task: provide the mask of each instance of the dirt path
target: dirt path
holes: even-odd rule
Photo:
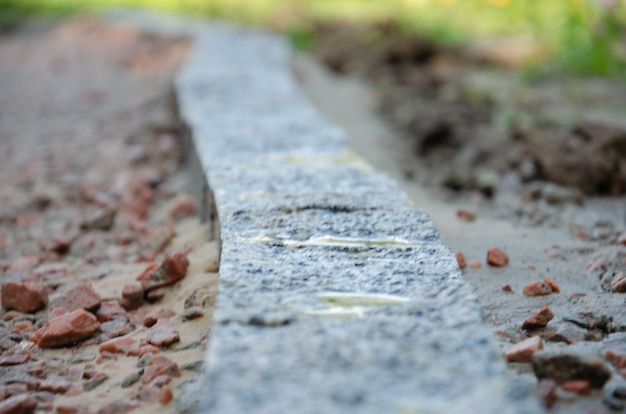
[[[613,241],[603,240],[599,234],[585,234],[599,231],[594,221],[603,219],[609,224],[624,227],[624,199],[588,200],[583,208],[571,202],[549,206],[541,201],[523,204],[519,193],[504,195],[499,203],[493,203],[476,194],[452,199],[443,191],[421,186],[413,177],[427,172],[417,164],[411,145],[396,134],[376,113],[376,96],[358,78],[340,77],[332,74],[307,55],[298,55],[294,61],[295,72],[314,103],[333,121],[347,131],[352,147],[377,168],[388,173],[403,187],[416,206],[426,211],[436,222],[444,242],[457,251],[462,251],[469,265],[464,270],[464,276],[472,284],[485,312],[486,321],[493,325],[504,350],[527,337],[539,336],[545,349],[553,349],[558,353],[574,351],[576,356],[570,367],[577,364],[588,354],[604,356],[606,350],[626,351],[625,335],[616,332],[626,330],[623,295],[602,289],[599,275],[603,274],[604,280],[626,269],[626,252]],[[614,379],[602,389],[581,390],[582,397],[557,385],[549,380],[542,381],[539,390],[553,412],[607,412],[623,407],[622,401],[613,395],[615,388],[623,387],[616,369],[602,363],[607,370],[612,370]],[[548,276],[560,286],[560,293],[530,297],[521,292],[530,282],[542,282]],[[521,330],[521,326],[527,318],[546,305],[555,315],[546,328]],[[549,216],[548,225],[531,225],[515,211],[521,208],[530,210],[542,207]],[[487,251],[495,245],[508,253],[511,262],[503,268],[486,265]],[[510,363],[528,381],[537,382],[529,363]],[[469,210],[478,217],[473,221],[462,220],[457,215],[458,210]],[[592,269],[588,269],[588,262],[598,259]],[[610,320],[609,326],[599,322]],[[502,290],[509,285],[510,291]]]
[[[188,51],[188,41],[147,36],[130,27],[109,25],[87,18],[77,18],[57,25],[30,27],[0,37],[0,280],[2,287],[2,308],[0,312],[0,412],[115,413],[138,409],[177,413],[189,399],[183,396],[185,386],[201,372],[217,282],[217,246],[208,242],[207,229],[195,216],[194,200],[184,194],[185,178],[180,170],[179,125],[172,102],[171,80]]]

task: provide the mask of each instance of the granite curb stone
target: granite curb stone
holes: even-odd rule
[[[405,195],[392,181],[366,167],[349,152],[344,134],[318,114],[300,91],[289,67],[290,49],[285,40],[265,32],[226,25],[168,19],[166,33],[190,36],[194,38],[194,50],[175,83],[181,115],[189,128],[189,147],[202,167],[220,217],[222,248],[219,289],[203,381],[190,385],[179,406],[180,412],[241,413],[311,412],[536,413],[543,410],[531,386],[516,382],[507,370],[490,330],[483,324],[481,310],[469,286],[462,279],[453,253],[440,242],[435,226],[425,213],[411,208]],[[140,26],[159,29],[157,17],[142,18],[140,14],[122,16]]]

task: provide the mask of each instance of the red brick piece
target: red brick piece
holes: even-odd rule
[[[146,292],[165,286],[170,285],[184,278],[186,275],[189,262],[185,253],[180,252],[176,252],[167,255],[157,267],[149,265],[143,273],[138,278],[143,288]]]
[[[504,356],[507,361],[511,362],[515,362],[528,363],[532,362],[532,357],[536,351],[543,349],[543,342],[540,336],[534,336],[523,340],[513,345],[511,348],[504,352]]]
[[[626,352],[614,350],[607,350],[605,354],[605,359],[614,366],[619,369],[626,369]]]
[[[1,292],[2,307],[6,310],[14,309],[23,313],[34,313],[44,308],[48,303],[48,295],[44,284],[37,282],[16,282],[10,281],[2,284],[2,294]]]
[[[511,285],[508,284],[504,286],[503,285],[502,289],[504,292],[513,293],[513,287],[512,289]]]
[[[127,312],[120,304],[117,300],[108,300],[102,302],[100,307],[95,314],[96,314],[98,321],[102,323],[114,320],[127,320]]]
[[[1,402],[0,403],[0,414],[30,414],[35,412],[38,403],[37,399],[29,394],[22,394],[13,396]]]
[[[457,251],[456,253],[456,257],[458,265],[460,269],[464,269],[467,265],[466,259],[464,255],[461,251]]]
[[[37,343],[41,348],[53,348],[67,346],[88,338],[99,329],[99,323],[94,315],[82,309],[77,310],[52,318],[42,328],[35,332],[31,338],[32,341]]]
[[[26,363],[30,360],[30,354],[26,353],[17,353],[19,354],[8,355],[4,355],[0,356],[0,366],[4,366],[19,365]]]
[[[188,217],[192,217],[196,215],[197,208],[195,202],[191,196],[184,196],[177,199],[169,209],[169,216],[172,220],[177,221],[183,218]]]
[[[159,321],[151,328],[149,333],[146,338],[149,343],[158,347],[168,346],[176,342],[180,341],[180,337],[178,332],[174,328],[167,324],[163,321]]]
[[[623,272],[618,272],[611,280],[611,291],[615,293],[622,293],[626,292],[626,277]]]
[[[159,320],[164,319],[169,319],[176,316],[176,312],[170,308],[162,307],[157,307],[148,313],[145,317],[143,323],[145,327],[150,327],[156,324]]]
[[[55,380],[51,379],[42,380],[39,384],[38,389],[41,391],[46,391],[51,392],[57,394],[65,394],[71,387],[71,383],[68,381],[59,379]]]
[[[591,388],[590,382],[587,380],[572,380],[561,383],[561,388],[566,391],[572,392],[578,394],[584,394],[589,392]]]
[[[546,277],[544,280],[544,284],[545,283],[550,286],[550,287],[554,293],[560,293],[560,288],[556,282],[552,279],[550,277]]]
[[[74,287],[65,292],[63,296],[54,302],[54,308],[61,307],[71,311],[79,309],[84,309],[90,311],[95,311],[101,306],[101,298],[95,291],[91,283],[85,282]]]
[[[487,255],[487,263],[492,266],[498,267],[502,267],[508,265],[509,261],[509,256],[502,250],[496,247],[489,248]]]
[[[117,337],[100,344],[99,349],[100,352],[120,353],[127,354],[132,350],[135,344],[135,340],[129,336],[123,336],[121,337]]]
[[[528,330],[546,327],[549,321],[553,319],[554,315],[552,311],[546,306],[534,314],[524,321],[522,325],[522,330]]]
[[[173,393],[170,387],[166,385],[162,389],[160,396],[159,401],[162,405],[165,405],[169,403],[173,398]]]
[[[456,212],[457,217],[461,220],[467,222],[473,222],[476,218],[476,214],[473,212],[469,210],[465,209],[458,209]]]
[[[185,321],[191,320],[205,316],[204,315],[204,313],[201,308],[197,307],[192,307],[187,309],[186,308],[183,312],[182,317]]]
[[[550,285],[544,282],[532,282],[525,286],[523,290],[523,294],[530,297],[547,295],[552,294],[553,290]]]
[[[180,372],[177,364],[166,357],[162,355],[154,355],[148,359],[142,378],[142,383],[145,384],[152,382],[156,378],[162,375],[165,375],[173,377],[180,377]]]
[[[139,283],[131,283],[124,286],[122,292],[122,297],[120,301],[121,306],[128,311],[140,308],[144,302],[144,291],[142,285]]]

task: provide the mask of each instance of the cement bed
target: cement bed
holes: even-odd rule
[[[206,203],[219,213],[222,248],[219,289],[203,382],[191,388],[180,408],[196,406],[200,413],[331,413],[335,412],[504,413],[534,413],[543,411],[533,389],[515,382],[507,369],[470,287],[463,281],[453,253],[441,243],[435,226],[425,213],[411,206],[395,182],[375,172],[349,150],[343,133],[318,114],[301,91],[290,69],[290,47],[282,38],[263,32],[220,24],[193,24],[194,50],[177,79],[176,89],[181,115],[190,130],[189,146],[206,176],[207,191],[215,197]]]

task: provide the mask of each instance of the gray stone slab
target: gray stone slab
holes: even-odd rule
[[[191,400],[200,399],[197,412],[226,413],[324,412],[535,413],[543,410],[529,386],[515,383],[507,371],[490,330],[483,324],[481,310],[469,286],[463,281],[452,252],[440,242],[436,228],[426,214],[410,207],[406,198],[394,183],[356,161],[348,152],[344,135],[316,113],[299,89],[289,69],[290,48],[284,40],[266,33],[216,24],[194,30],[195,49],[176,82],[181,114],[190,128],[194,148],[215,196],[221,224],[222,252],[219,289],[203,382],[186,394]]]

